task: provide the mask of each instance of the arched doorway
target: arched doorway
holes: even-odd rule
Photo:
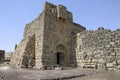
[[[65,64],[65,60],[66,48],[62,45],[58,45],[56,49],[56,53],[57,51],[56,56],[56,61],[57,65],[64,65]]]
[[[57,64],[61,65],[64,64],[64,53],[58,52],[57,53]]]

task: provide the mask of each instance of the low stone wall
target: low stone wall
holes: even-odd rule
[[[108,70],[112,69],[116,70],[119,69],[120,65],[120,31],[119,29],[115,31],[106,30],[103,28],[99,28],[98,30],[94,31],[90,30],[92,31],[85,31],[78,34],[77,35],[77,42],[76,53],[78,54],[76,54],[78,66],[82,67],[89,64],[89,65],[93,66],[94,64],[96,67],[97,68],[101,68],[110,69]]]

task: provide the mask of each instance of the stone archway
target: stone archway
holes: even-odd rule
[[[65,58],[66,54],[66,47],[65,49],[64,45],[58,45],[56,48],[56,61],[57,65],[62,65],[63,66],[64,65],[66,61],[65,62],[66,56]]]

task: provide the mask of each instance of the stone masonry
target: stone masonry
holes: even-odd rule
[[[53,66],[53,67],[60,66],[64,67],[69,66],[75,66],[77,65],[76,62],[75,48],[72,48],[75,46],[71,46],[76,42],[75,34],[77,34],[77,33],[85,30],[86,29],[82,26],[73,22],[72,13],[67,10],[67,8],[61,5],[56,6],[56,5],[46,2],[44,6],[43,12],[33,21],[30,23],[26,25],[24,32],[24,38],[16,48],[16,49],[12,57],[11,64],[18,68],[24,67],[25,68],[29,67],[40,68],[45,68]]]
[[[87,30],[82,26],[73,22],[72,13],[68,11],[66,7],[62,5],[57,6],[53,4],[46,2],[44,6],[44,8],[41,14],[34,20],[30,23],[25,26],[24,35],[23,39],[22,40],[16,48],[11,60],[11,65],[13,65],[18,68],[39,68],[37,69],[46,68],[44,69],[59,67],[73,67],[90,68],[94,68],[98,69],[99,68],[111,70],[116,70],[120,69],[120,30],[113,31],[107,30],[101,27],[97,30],[96,31],[88,30]]]
[[[0,64],[4,62],[5,58],[5,51],[4,50],[0,50]]]
[[[120,31],[119,29],[115,31],[111,31],[106,29],[105,31],[105,29],[101,27],[101,28],[97,29],[99,30],[93,31],[91,30],[82,32],[77,34],[77,41],[76,54],[77,58],[78,66],[84,68],[88,67],[109,69],[110,70],[115,70],[120,69]]]

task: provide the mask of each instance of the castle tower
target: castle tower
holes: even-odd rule
[[[13,55],[13,60],[11,60],[11,64],[12,64],[19,68],[20,67],[31,67],[40,68],[44,66],[44,67],[55,66],[63,66],[61,67],[70,66],[77,66],[76,63],[76,56],[75,49],[74,45],[76,44],[76,35],[77,33],[85,30],[85,28],[80,25],[73,22],[72,13],[67,10],[67,8],[61,5],[56,6],[56,5],[46,2],[44,6],[43,12],[33,21],[30,23],[26,25],[24,32],[24,37],[20,44],[17,47]],[[15,60],[17,61],[14,61]]]

